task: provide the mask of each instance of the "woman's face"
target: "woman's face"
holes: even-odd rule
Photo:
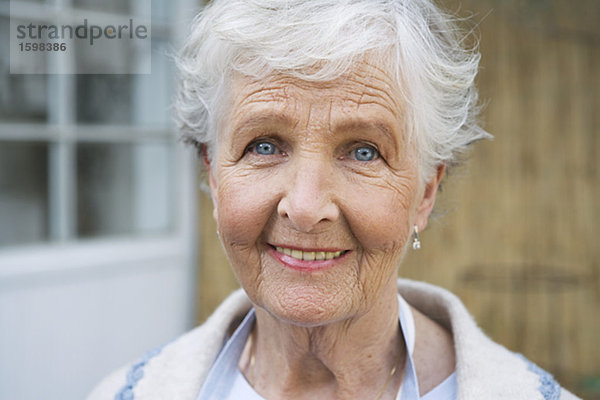
[[[311,83],[284,76],[258,80],[238,75],[233,79],[230,112],[226,116],[210,171],[211,187],[218,227],[227,255],[240,282],[253,302],[281,320],[304,326],[316,326],[363,315],[386,289],[394,286],[398,265],[415,223],[423,229],[435,196],[436,182],[432,191],[419,185],[415,147],[405,141],[399,97],[391,78],[386,72],[373,65],[363,63],[343,78],[330,83]]]

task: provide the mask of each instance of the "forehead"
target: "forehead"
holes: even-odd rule
[[[283,74],[273,74],[263,78],[254,78],[234,73],[231,86],[230,120],[235,124],[247,119],[272,118],[292,121],[305,111],[330,113],[324,117],[329,119],[329,124],[337,122],[344,123],[351,119],[361,122],[392,125],[391,129],[396,130],[401,119],[402,104],[399,89],[394,75],[374,63],[364,61],[358,63],[345,74],[333,80],[316,82],[304,80]]]

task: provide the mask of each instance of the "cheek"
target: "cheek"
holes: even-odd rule
[[[240,245],[248,245],[252,244],[261,231],[268,218],[269,212],[269,196],[261,187],[253,184],[246,179],[222,180],[219,186],[218,193],[218,202],[217,206],[218,212],[217,221],[222,237],[228,241]]]
[[[395,176],[391,178],[381,180],[375,185],[361,185],[358,190],[353,191],[353,195],[349,198],[354,199],[347,205],[350,209],[347,214],[349,223],[354,234],[367,252],[372,251],[381,251],[388,252],[401,251],[410,233],[411,211],[415,194],[416,179]]]
[[[247,176],[239,176],[227,175],[220,178],[217,193],[217,222],[222,241],[231,266],[240,283],[249,294],[256,292],[255,285],[259,282],[260,268],[253,268],[260,265],[260,253],[257,249],[261,234],[272,213],[273,207],[273,195],[264,187],[264,183],[253,179]]]

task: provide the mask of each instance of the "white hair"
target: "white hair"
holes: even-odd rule
[[[455,165],[471,142],[491,136],[478,126],[478,96],[474,81],[477,73],[480,56],[476,48],[467,48],[464,43],[465,38],[452,17],[444,13],[430,0],[213,0],[194,20],[191,33],[178,59],[180,83],[175,109],[176,120],[184,140],[202,146],[215,147],[219,123],[224,116],[224,103],[233,72],[260,78],[277,72],[308,81],[330,81],[345,74],[362,58],[369,55],[395,76],[402,95],[404,130],[415,142],[418,153],[421,181],[426,182],[441,164]]]

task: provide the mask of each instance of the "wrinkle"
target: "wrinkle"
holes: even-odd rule
[[[313,106],[314,105],[310,104],[308,106],[308,113],[306,119],[306,124],[305,129],[309,130],[310,125],[311,121],[312,112],[313,108]]]
[[[329,103],[329,107],[327,120],[328,122],[328,130],[331,134],[333,132],[332,125],[333,99],[330,99]]]
[[[364,90],[360,95],[360,96],[357,102],[356,103],[356,111],[358,111],[360,107],[363,103],[363,99],[365,95]]]
[[[261,87],[257,88],[245,94],[239,103],[234,105],[234,108],[237,108],[249,105],[249,104],[256,103],[277,102],[284,101],[289,98],[286,91],[286,88],[282,86],[283,87],[267,87],[269,88]]]

